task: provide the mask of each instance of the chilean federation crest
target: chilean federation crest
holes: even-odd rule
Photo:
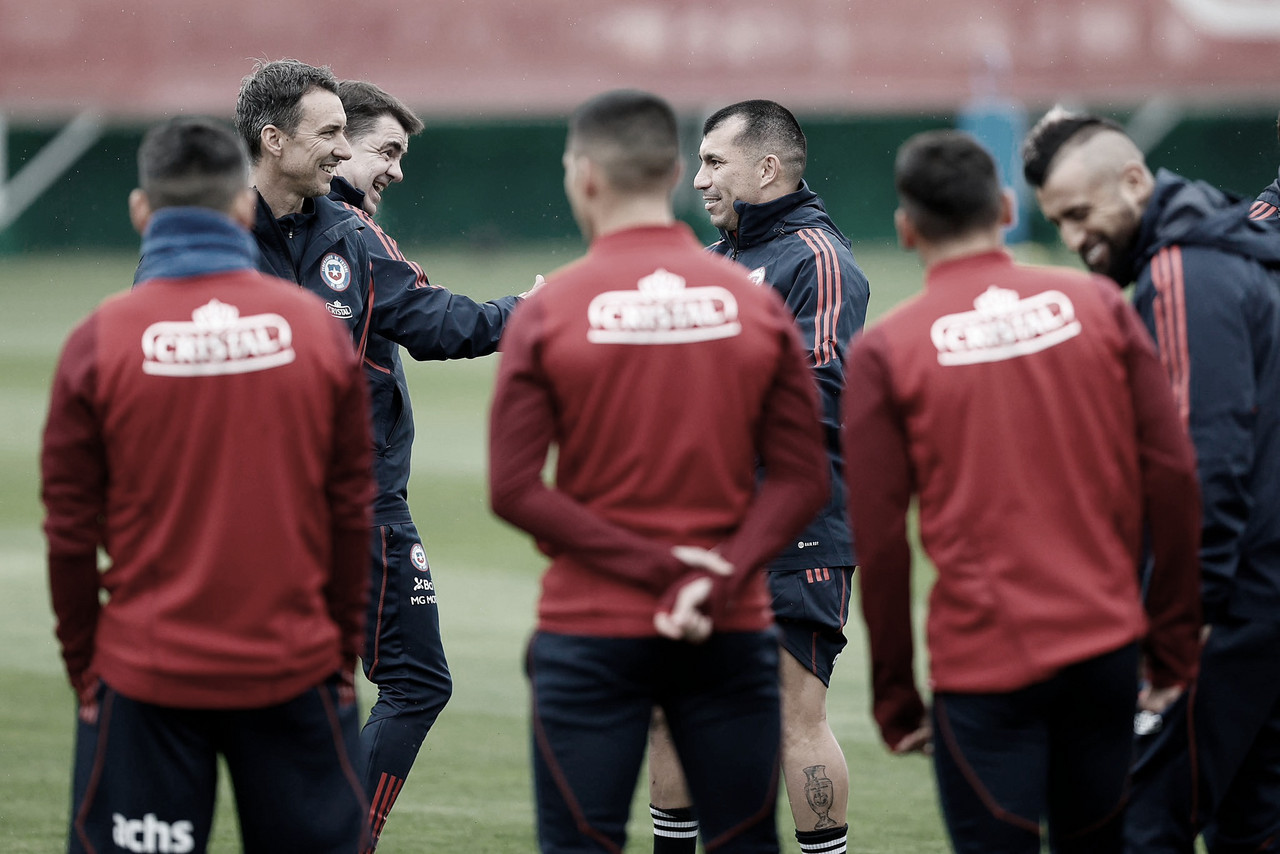
[[[345,291],[349,287],[351,280],[351,269],[349,263],[341,256],[336,253],[329,253],[321,260],[321,270],[323,278],[328,287],[337,292]]]
[[[427,557],[424,549],[421,543],[414,543],[410,551],[410,559],[415,568],[420,571],[427,571],[429,567]]]

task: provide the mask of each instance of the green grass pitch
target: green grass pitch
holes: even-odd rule
[[[543,562],[526,537],[492,517],[484,500],[485,446],[488,398],[498,357],[448,363],[407,363],[418,426],[410,499],[434,569],[444,638],[455,680],[454,696],[427,740],[384,833],[380,852],[528,852],[534,849],[527,738],[527,688],[520,668]],[[5,258],[0,274],[5,320],[0,346],[0,850],[14,854],[57,851],[64,845],[69,796],[74,707],[54,641],[45,574],[38,494],[37,453],[55,358],[69,329],[106,295],[129,286],[136,258],[127,254],[72,253]],[[831,724],[847,755],[851,779],[850,850],[867,854],[946,852],[930,766],[921,757],[893,758],[881,747],[869,714],[864,637],[855,603],[848,648],[837,668],[829,700]],[[499,251],[433,250],[407,253],[425,266],[433,282],[482,300],[525,289],[537,272],[547,272],[581,254],[579,244]],[[922,275],[914,258],[887,246],[864,246],[854,249],[872,284],[872,318],[918,289]],[[225,775],[211,852],[239,850],[232,802]],[[628,853],[651,851],[644,777],[637,788]],[[784,851],[797,852],[784,799],[780,803],[778,823]],[[372,702],[372,688],[361,680],[361,700]]]

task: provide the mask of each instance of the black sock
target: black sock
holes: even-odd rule
[[[654,854],[693,854],[696,848],[698,832],[698,824],[692,808],[679,808],[661,809],[651,804],[650,809],[654,830]]]
[[[811,831],[796,831],[795,835],[803,854],[846,854],[847,844],[848,824],[842,826]]]

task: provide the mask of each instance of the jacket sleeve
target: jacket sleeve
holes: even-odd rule
[[[1280,179],[1277,179],[1261,193],[1251,207],[1249,215],[1250,220],[1266,221],[1272,224],[1280,223]]]
[[[666,590],[682,566],[667,546],[607,521],[568,495],[543,483],[542,471],[555,436],[554,404],[550,382],[541,368],[538,356],[541,304],[534,299],[517,311],[503,341],[504,354],[498,373],[490,415],[489,464],[489,498],[494,514],[534,536],[545,553],[571,555],[601,572],[657,594]]]
[[[1109,281],[1099,284],[1105,300],[1109,302],[1124,339],[1126,368],[1135,416],[1144,512],[1153,566],[1147,586],[1145,605],[1151,627],[1143,645],[1153,686],[1161,688],[1194,680],[1198,668],[1201,619],[1199,550],[1201,513],[1194,450],[1179,416],[1166,377],[1148,335],[1136,313],[1125,302]]]
[[[838,446],[841,392],[844,387],[844,359],[851,339],[864,326],[869,300],[869,283],[845,246],[823,229],[801,229],[793,236],[795,267],[785,301],[793,316],[821,395],[822,420],[833,450]]]
[[[325,477],[325,493],[330,512],[332,544],[330,576],[324,590],[331,618],[340,629],[344,670],[353,670],[358,656],[363,654],[365,620],[369,591],[368,554],[372,504],[375,488],[372,470],[369,403],[364,376],[340,324],[335,322],[333,350],[339,355],[341,369],[334,391],[333,441]]]
[[[42,496],[46,511],[44,527],[48,543],[48,573],[58,641],[71,684],[82,697],[94,679],[90,671],[100,607],[97,551],[103,540],[107,479],[106,454],[94,399],[96,378],[95,354],[96,320],[92,317],[72,332],[65,346],[55,374],[41,452]]]
[[[830,492],[830,478],[822,431],[818,418],[818,402],[796,333],[783,308],[777,305],[778,323],[781,346],[777,371],[766,396],[755,447],[764,475],[736,530],[718,549],[736,569],[728,584],[717,584],[718,607],[723,607],[749,577],[783,548],[823,506]]]
[[[374,332],[403,346],[415,360],[443,360],[483,356],[496,352],[506,322],[519,301],[514,295],[482,303],[431,284],[422,268],[401,253],[395,241],[383,232],[367,215],[363,215],[367,226],[362,233],[372,261],[372,277],[376,298],[372,320]]]
[[[1254,460],[1253,428],[1258,404],[1249,310],[1244,297],[1251,277],[1264,275],[1262,269],[1234,255],[1214,250],[1173,245],[1158,252],[1143,275],[1151,286],[1142,290],[1150,296],[1137,305],[1158,345],[1159,355],[1183,423],[1188,426],[1195,450],[1203,504],[1201,554],[1204,618],[1212,623],[1224,616],[1232,594],[1240,553],[1240,540],[1253,510],[1249,482]]]
[[[893,398],[886,357],[879,347],[880,337],[874,330],[861,337],[850,351],[844,411],[845,421],[843,438],[850,517],[858,552],[862,613],[867,629],[872,672],[873,712],[883,739],[891,749],[920,726],[926,709],[915,684],[911,599],[911,552],[907,535],[907,514],[915,486],[905,425]]]

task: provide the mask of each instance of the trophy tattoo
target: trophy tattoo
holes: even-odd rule
[[[833,783],[825,773],[825,765],[814,765],[803,769],[806,776],[804,791],[807,803],[818,816],[818,820],[814,830],[836,827],[836,823],[829,817],[829,812],[832,806],[833,798]]]

